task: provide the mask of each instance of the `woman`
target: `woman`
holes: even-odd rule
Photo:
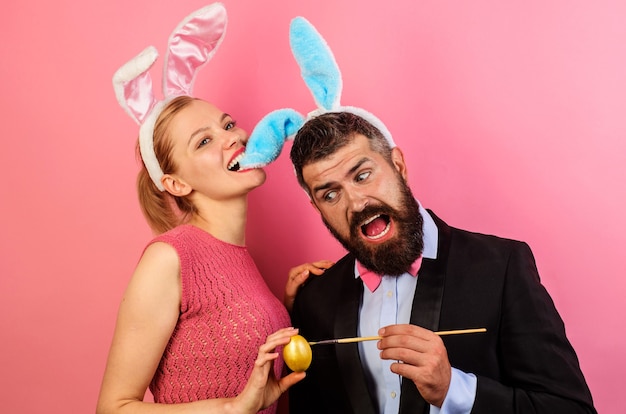
[[[275,348],[285,345],[298,330],[291,328],[287,311],[272,294],[262,278],[245,246],[247,194],[265,181],[265,172],[261,169],[238,171],[237,158],[243,153],[248,136],[230,116],[208,102],[182,95],[170,101],[156,120],[153,135],[154,153],[163,173],[159,183],[165,191],[161,191],[149,176],[144,164],[138,178],[138,189],[141,206],[149,224],[159,235],[146,247],[123,297],[98,402],[97,413],[237,412],[250,414],[266,408],[265,412],[274,413],[279,395],[304,377],[304,373],[292,373],[280,379],[283,364]],[[318,274],[332,263],[324,261],[291,269],[284,302],[291,303],[298,287],[310,272]],[[156,404],[142,402],[147,387],[152,391]]]

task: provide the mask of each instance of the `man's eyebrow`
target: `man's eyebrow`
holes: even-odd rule
[[[350,169],[346,175],[346,177],[350,176],[356,172],[362,165],[371,160],[367,157],[363,157]]]
[[[325,190],[332,187],[334,184],[334,182],[327,182],[325,183],[315,187],[312,189],[313,194],[316,194],[318,191]]]
[[[194,139],[194,137],[210,129],[210,127],[202,127],[193,132],[190,137],[188,141],[188,145],[190,145],[192,140]],[[224,112],[220,118],[220,122],[223,122],[223,120],[229,117],[230,117],[230,115]]]
[[[367,157],[363,157],[351,168],[346,173],[345,177],[348,177],[354,174],[362,165],[371,160]],[[314,187],[313,190],[313,194],[314,194],[321,190],[325,190],[332,187],[336,183],[331,181],[332,182],[327,182]]]

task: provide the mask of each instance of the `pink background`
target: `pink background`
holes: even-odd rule
[[[227,36],[215,59],[199,74],[197,93],[228,111],[248,130],[268,111],[287,105],[306,113],[314,107],[287,46],[289,19],[300,14],[312,21],[329,41],[344,75],[343,103],[367,108],[383,119],[405,152],[415,195],[451,225],[528,241],[534,251],[542,278],[562,315],[600,413],[621,413],[626,354],[624,323],[626,210],[626,3],[619,1],[441,1],[225,0],[230,19]],[[167,36],[182,17],[206,3],[194,0],[172,2],[147,0],[97,2],[38,0],[6,3],[0,15],[1,45],[2,189],[0,223],[0,399],[3,413],[78,413],[93,412],[121,294],[150,233],[138,209],[134,186],[137,164],[133,155],[137,128],[116,104],[111,84],[112,73],[125,61],[151,43],[163,53]],[[303,261],[340,257],[342,250],[328,234],[295,182],[286,152],[268,169],[268,183],[251,195],[248,243],[271,287],[280,297],[288,268]]]

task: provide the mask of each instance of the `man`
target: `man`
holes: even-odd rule
[[[308,341],[363,336],[382,336],[379,341],[313,346],[313,359],[305,379],[290,392],[291,412],[298,413],[465,413],[595,413],[591,397],[574,351],[566,337],[563,322],[540,280],[531,250],[525,243],[460,230],[449,226],[417,202],[407,184],[407,167],[400,148],[392,148],[378,129],[364,119],[349,112],[321,114],[305,123],[295,138],[290,154],[299,181],[327,227],[349,252],[322,276],[309,279],[297,294],[292,313],[293,324]],[[486,333],[440,336],[433,332],[466,328],[486,328]]]

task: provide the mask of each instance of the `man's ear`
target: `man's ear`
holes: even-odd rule
[[[391,156],[392,164],[404,179],[405,181],[408,180],[408,174],[407,167],[405,163],[404,158],[402,151],[397,147],[392,148]]]
[[[161,182],[166,191],[167,191],[174,196],[181,197],[187,196],[192,190],[191,186],[184,181],[174,175],[170,174],[164,174],[162,178],[161,177]]]

